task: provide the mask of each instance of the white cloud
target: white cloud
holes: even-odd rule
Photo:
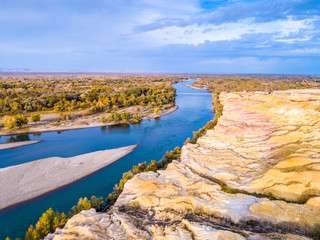
[[[169,26],[162,28],[140,33],[135,36],[137,40],[142,41],[144,40],[154,45],[183,44],[199,45],[208,41],[212,42],[219,41],[239,40],[245,34],[274,34],[274,41],[291,42],[296,41],[309,40],[309,38],[299,34],[299,38],[287,38],[292,35],[298,34],[300,30],[313,30],[313,23],[316,19],[312,18],[300,20],[295,20],[289,17],[284,20],[278,20],[267,22],[255,22],[253,18],[249,18],[235,22],[224,23],[219,25],[209,23],[200,25],[196,24],[193,24],[185,26]]]
[[[312,48],[306,49],[306,48],[304,49],[296,49],[289,51],[291,53],[297,55],[305,55],[316,54],[320,54],[320,48]]]

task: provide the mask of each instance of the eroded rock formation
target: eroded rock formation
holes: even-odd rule
[[[237,94],[221,94],[220,99],[224,107],[223,114],[214,130],[209,130],[206,135],[198,139],[197,144],[187,144],[182,149],[181,159],[170,164],[165,171],[139,173],[126,184],[124,190],[111,210],[106,213],[97,213],[93,210],[85,211],[69,220],[64,229],[57,230],[55,234],[49,235],[47,239],[229,239],[307,239],[302,235],[307,235],[319,228],[320,216],[320,90],[306,91],[302,90],[273,93],[269,95],[249,93]]]

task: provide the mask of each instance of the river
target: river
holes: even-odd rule
[[[30,134],[21,138],[44,141],[39,143],[14,149],[0,150],[0,168],[19,164],[53,156],[68,157],[95,151],[120,147],[135,144],[140,144],[133,152],[114,163],[74,183],[40,197],[4,210],[0,211],[0,239],[4,239],[8,236],[14,238],[18,237],[22,239],[30,224],[34,224],[42,214],[50,207],[57,211],[68,213],[77,202],[80,197],[103,196],[104,198],[113,190],[113,186],[121,179],[123,172],[130,170],[132,166],[144,161],[160,160],[167,150],[172,150],[177,146],[182,147],[183,143],[188,137],[192,137],[192,133],[202,127],[213,118],[211,99],[211,94],[207,94],[203,91],[189,88],[186,84],[191,84],[194,79],[172,85],[177,89],[176,105],[180,108],[172,113],[161,117],[160,120],[145,120],[137,125],[115,126],[91,128],[58,132],[49,132],[36,135]],[[19,136],[6,136],[0,138],[0,142],[7,142],[10,138],[19,138]]]

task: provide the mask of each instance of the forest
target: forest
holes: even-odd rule
[[[100,117],[102,122],[110,121],[127,120],[131,117],[133,122],[138,122],[142,119],[139,112],[130,115],[116,111],[133,106],[139,106],[153,108],[153,111],[159,113],[162,106],[167,105],[174,106],[175,100],[175,88],[170,85],[184,79],[180,76],[151,76],[147,75],[137,76],[87,75],[0,75],[0,119],[2,116],[2,123],[7,129],[20,128],[30,122],[39,122],[44,114],[54,113],[58,113],[60,120],[69,120],[75,117],[92,115],[99,113],[111,113],[107,116]]]

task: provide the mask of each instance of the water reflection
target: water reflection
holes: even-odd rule
[[[108,126],[108,130],[110,131],[110,130],[112,131],[114,129],[120,129],[118,128],[123,129],[128,129],[130,128],[130,124],[126,123],[121,123],[117,124]]]
[[[32,136],[38,137],[42,135],[42,133],[40,132],[36,132],[32,134],[34,135]]]
[[[10,137],[6,139],[7,143],[17,142],[22,141],[29,141],[30,139],[30,138],[28,134],[24,134],[20,135],[10,136]]]

